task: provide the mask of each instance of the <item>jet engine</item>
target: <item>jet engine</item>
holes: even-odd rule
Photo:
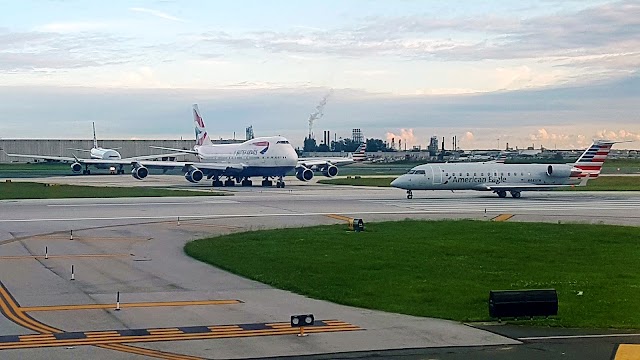
[[[71,164],[71,169],[74,173],[78,173],[78,172],[82,171],[82,165],[79,163],[77,162],[73,162],[75,163]]]
[[[192,169],[185,173],[185,179],[190,182],[192,183],[196,183],[202,180],[203,178],[203,172],[200,170],[196,168],[192,168]]]
[[[572,172],[572,170],[570,166],[564,165],[549,165],[546,172],[547,176],[551,177],[562,178],[567,178],[571,176]]]
[[[131,174],[135,179],[142,180],[148,176],[148,169],[142,165],[136,164],[132,170]]]
[[[314,175],[312,170],[306,167],[302,166],[303,167],[298,168],[296,172],[296,176],[299,180],[304,181],[309,181],[313,178],[313,174]]]
[[[330,165],[326,167],[325,167],[322,172],[325,177],[327,177],[331,178],[337,175],[338,173],[338,168],[334,165]]]

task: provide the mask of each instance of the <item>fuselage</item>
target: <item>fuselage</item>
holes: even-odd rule
[[[202,163],[208,162],[236,164],[243,164],[245,168],[239,176],[245,177],[258,176],[282,176],[295,168],[298,161],[298,156],[294,149],[287,139],[283,137],[275,136],[277,137],[261,137],[252,139],[239,144],[204,145],[193,147],[197,152],[197,156]]]
[[[122,159],[121,154],[117,151],[115,150],[98,147],[96,148],[92,148],[90,151],[90,156],[92,159],[109,160],[120,160]]]
[[[391,186],[407,190],[490,190],[490,186],[503,184],[516,185],[521,184],[538,185],[542,188],[546,185],[570,185],[579,183],[580,170],[568,164],[512,164],[490,163],[442,163],[438,164],[425,164],[414,167],[406,174],[400,176],[392,182]]]

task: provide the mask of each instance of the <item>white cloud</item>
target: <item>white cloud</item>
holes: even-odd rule
[[[112,24],[104,22],[65,22],[51,23],[42,25],[35,28],[36,31],[43,32],[68,33],[81,32],[103,30],[109,28]]]
[[[147,8],[137,7],[136,7],[129,8],[130,11],[144,13],[152,15],[156,17],[168,20],[180,22],[184,22],[184,19],[171,15],[161,11]]]
[[[410,128],[409,129],[401,128],[398,135],[392,132],[388,132],[385,134],[386,140],[390,145],[394,139],[396,144],[400,144],[403,150],[405,147],[409,148],[420,143],[414,134],[414,129]]]

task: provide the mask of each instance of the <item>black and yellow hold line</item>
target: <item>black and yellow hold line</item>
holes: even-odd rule
[[[6,288],[4,284],[0,281],[0,311],[6,318],[20,326],[33,331],[40,333],[40,335],[65,333],[62,330],[49,326],[34,319],[22,311],[19,305]],[[98,347],[123,352],[162,359],[173,360],[201,360],[202,358],[191,356],[155,350],[146,349],[124,344],[114,344],[106,343],[104,344],[94,344]]]
[[[96,336],[96,332],[92,332],[93,336],[89,336],[84,332],[66,332],[27,337],[11,336],[0,336],[0,349],[17,349],[47,347],[74,346],[123,343],[133,343],[167,341],[174,341],[247,337],[285,335],[297,334],[300,329],[291,327],[289,323],[266,324],[262,323],[255,324],[240,324],[223,328],[212,326],[197,326],[173,328],[149,329],[133,329],[113,331],[109,331],[103,336]],[[348,323],[335,321],[317,321],[312,325],[304,328],[306,333],[312,333],[363,330],[357,326]]]
[[[298,333],[298,329],[291,327],[289,323],[268,323],[179,327],[163,328],[114,330],[77,332],[66,332],[37,321],[26,313],[25,309],[36,309],[44,307],[21,308],[6,288],[0,281],[0,312],[10,320],[19,325],[36,332],[38,334],[0,336],[0,350],[68,346],[78,346],[93,345],[101,348],[164,359],[192,360],[201,359],[196,357],[136,347],[126,344],[131,343],[192,340],[285,335],[293,335]],[[363,330],[359,327],[339,320],[316,321],[312,326],[305,327],[305,333],[349,331]]]

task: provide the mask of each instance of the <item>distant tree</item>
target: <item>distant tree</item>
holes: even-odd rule
[[[305,136],[303,150],[305,152],[313,152],[317,151],[318,146],[317,148],[316,140],[312,138],[306,138]]]
[[[562,153],[558,152],[556,152],[553,157],[554,160],[563,160],[563,157]]]
[[[317,147],[317,151],[320,152],[327,152],[331,151],[331,150],[328,145],[325,144],[321,144]]]
[[[374,152],[383,151],[381,152],[391,151],[386,145],[384,141],[380,139],[371,138],[366,140],[367,148],[366,148],[368,152]]]

